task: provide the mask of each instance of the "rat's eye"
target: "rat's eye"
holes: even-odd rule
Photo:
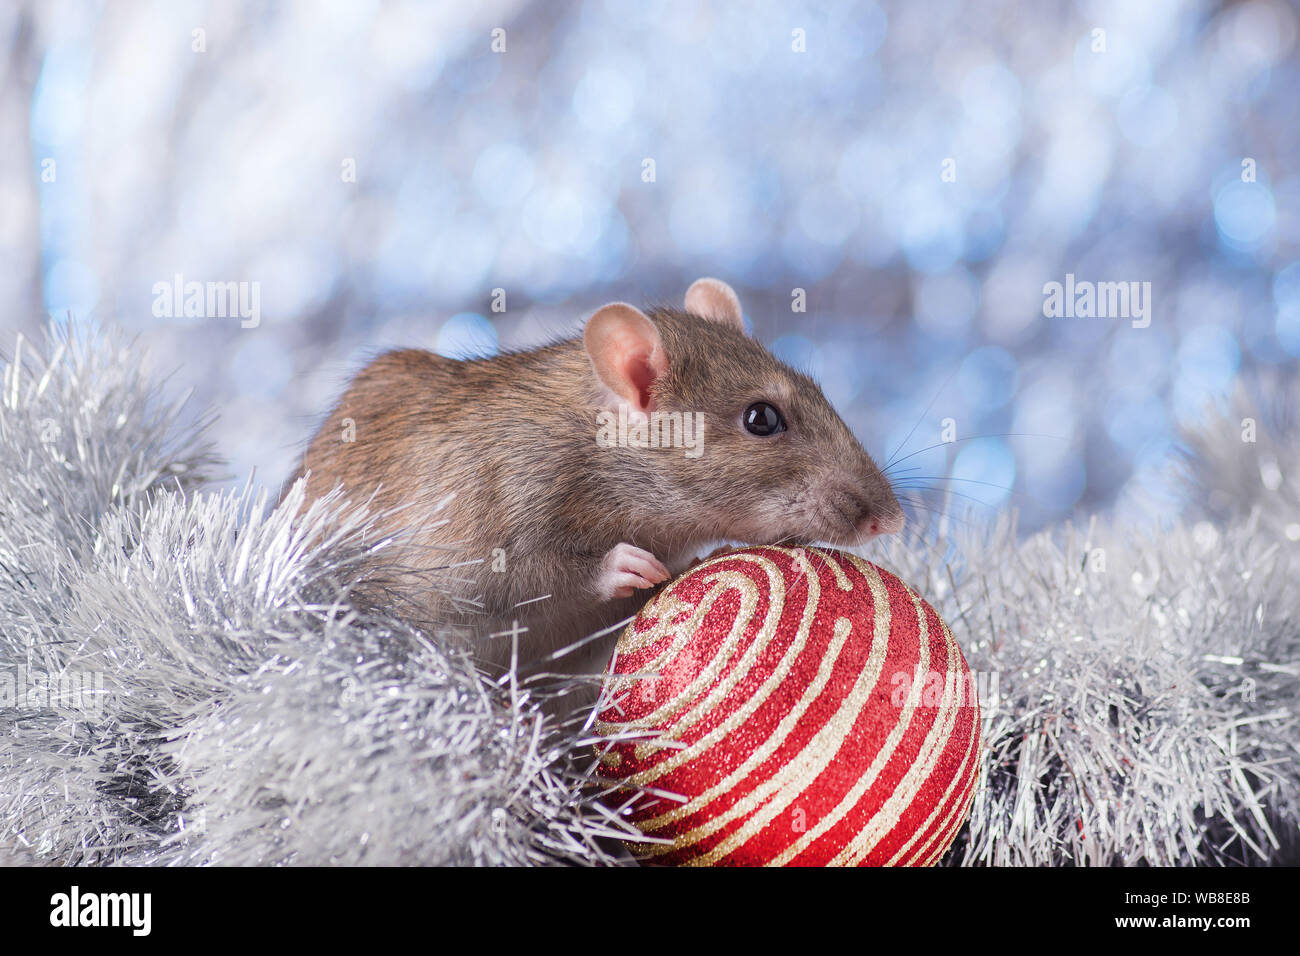
[[[760,401],[752,404],[747,408],[743,416],[743,422],[747,431],[758,436],[769,436],[786,430],[786,424],[779,410],[769,403]]]

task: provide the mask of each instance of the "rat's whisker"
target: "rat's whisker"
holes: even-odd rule
[[[925,417],[933,407],[938,398],[947,387],[960,369],[960,362],[951,371],[924,410],[919,416],[903,441],[890,456],[885,465],[885,469],[894,463],[894,459],[908,443]]]
[[[1068,441],[1069,437],[1039,433],[990,433],[992,434],[971,436],[936,443],[903,456],[895,461],[891,459],[882,470],[882,474],[888,475],[891,468],[919,454],[950,444],[979,440],[1013,437],[1030,437],[1045,438]]]
[[[929,488],[918,488],[913,490],[924,491],[931,491],[942,492],[946,498],[951,497],[957,497],[983,507],[994,508],[997,507],[984,500],[951,488],[943,489],[931,487]]]
[[[933,507],[914,501],[908,501],[905,506],[919,511],[923,511],[941,518],[959,522],[965,524],[969,523],[967,519],[950,513],[947,509],[939,507]],[[905,526],[905,531],[913,530],[909,526]]]
[[[912,481],[941,481],[952,482],[956,481],[979,484],[1007,491],[1013,490],[1011,486],[975,479],[953,477],[937,476],[909,476],[907,480]],[[918,487],[934,487],[932,486],[915,486]]]

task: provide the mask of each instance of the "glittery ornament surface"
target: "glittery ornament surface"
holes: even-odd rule
[[[632,818],[647,835],[665,841],[637,849],[648,863],[700,865],[929,865],[937,861],[951,844],[970,807],[979,765],[980,716],[974,682],[951,632],[930,606],[893,575],[853,555],[817,549],[767,547],[736,551],[701,564],[658,595],[626,630],[618,643],[601,719],[604,733],[624,735],[604,752],[601,772],[646,790],[632,808]]]

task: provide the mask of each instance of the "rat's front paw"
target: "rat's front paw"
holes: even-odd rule
[[[629,597],[639,589],[647,589],[669,579],[671,573],[654,555],[649,552],[626,543],[619,543],[603,557],[596,583],[597,592],[602,601]]]

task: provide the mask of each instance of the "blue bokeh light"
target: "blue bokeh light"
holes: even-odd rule
[[[1271,235],[1276,219],[1276,211],[1271,191],[1263,182],[1248,183],[1235,178],[1219,189],[1215,196],[1214,205],[1215,222],[1222,242],[1233,249],[1248,251],[1259,249]]]
[[[989,439],[970,442],[958,452],[953,463],[950,483],[954,492],[992,508],[1001,507],[1010,499],[1015,481],[1017,471],[1016,458],[1008,444],[1003,440]]]
[[[213,5],[205,11],[208,51],[192,51],[193,12],[184,5],[65,5],[32,36],[39,72],[0,89],[0,112],[29,119],[30,152],[0,177],[0,307],[30,333],[45,311],[110,322],[139,333],[159,368],[181,367],[199,408],[264,409],[258,427],[223,432],[234,473],[287,474],[302,422],[316,419],[341,386],[338,367],[392,330],[456,356],[528,346],[573,329],[604,300],[676,304],[693,278],[713,274],[735,285],[757,337],[811,373],[878,459],[897,449],[909,476],[929,476],[931,506],[956,467],[1012,484],[999,506],[1021,508],[1023,531],[1151,489],[1180,430],[1259,374],[1295,375],[1300,352],[1300,127],[1294,121],[1300,17],[1293,5],[1165,3],[1049,6],[1009,0],[997,7],[891,0],[848,5],[552,3],[514,0],[509,4]],[[189,279],[261,282],[261,326],[152,315],[151,288],[179,273]],[[1070,274],[1086,282],[1151,282],[1151,326],[1134,329],[1128,317],[1045,317],[1043,287]],[[943,421],[956,422],[958,442],[942,442]],[[501,289],[506,311],[488,313]],[[491,48],[498,27],[509,47]]]

